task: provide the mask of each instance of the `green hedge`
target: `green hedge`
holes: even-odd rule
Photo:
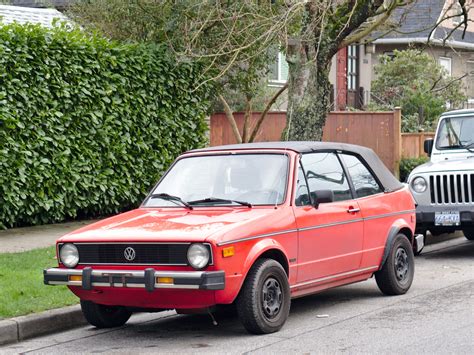
[[[201,146],[205,143],[206,124],[204,118],[209,106],[211,86],[200,84],[200,68],[196,65],[175,63],[163,47],[139,44],[122,44],[109,41],[95,34],[87,34],[77,29],[69,30],[60,25],[51,31],[38,26],[13,24],[0,26],[0,227],[41,224],[114,213],[136,206],[168,166],[181,152]]]
[[[405,182],[406,182],[409,175],[414,168],[429,161],[429,158],[425,157],[421,156],[423,157],[413,158],[402,158],[400,162],[400,181]]]

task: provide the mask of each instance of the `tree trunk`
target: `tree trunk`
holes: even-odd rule
[[[320,45],[317,54],[301,44],[289,47],[288,54],[288,58],[290,75],[288,94],[287,125],[283,134],[282,140],[304,140],[321,141],[326,118],[330,110],[330,97],[331,85],[329,81],[330,59],[330,50],[326,50]],[[312,61],[308,58],[317,58]]]
[[[248,95],[246,95],[246,105],[244,115],[244,120],[242,134],[242,143],[248,143],[249,135],[249,127],[250,121],[252,117],[252,97]]]
[[[235,138],[238,144],[242,143],[242,138],[239,131],[238,127],[236,123],[235,118],[231,109],[224,97],[220,94],[218,96],[219,99],[223,105],[226,116],[231,127]]]

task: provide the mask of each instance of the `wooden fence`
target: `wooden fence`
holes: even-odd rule
[[[353,112],[349,111],[331,112],[328,117],[324,129],[323,140],[356,144],[368,147],[374,150],[389,169],[396,175],[398,174],[399,164],[401,157],[401,113],[398,109],[391,112],[375,112],[357,111]]]
[[[433,137],[434,133],[401,133],[401,111],[397,109],[391,112],[372,112],[358,111],[354,112],[346,111],[331,112],[328,116],[324,129],[323,140],[341,142],[362,145],[373,149],[392,172],[398,176],[399,164],[402,157],[417,157],[423,155],[423,143],[425,139]],[[211,115],[210,124],[210,142],[211,146],[237,143],[224,112]],[[262,125],[255,141],[259,142],[266,141],[279,141],[286,122],[286,112],[270,112]],[[241,132],[244,119],[244,113],[235,113],[236,122]],[[256,113],[251,118],[251,129],[260,115]]]
[[[426,157],[428,155],[424,151],[424,141],[427,139],[433,139],[436,133],[433,132],[422,132],[418,133],[402,133],[402,158],[417,158],[422,156]]]
[[[256,137],[255,142],[279,141],[286,124],[286,112],[269,112],[268,115],[262,124]],[[237,142],[234,136],[225,113],[214,113],[210,119],[210,145],[213,146],[228,144],[233,144]],[[244,113],[238,112],[233,114],[234,116],[238,127],[241,133],[242,131],[244,120]],[[256,122],[260,116],[260,113],[254,113],[250,121],[250,130],[251,132]]]

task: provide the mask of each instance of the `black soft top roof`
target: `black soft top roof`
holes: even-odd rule
[[[372,172],[375,174],[386,192],[397,190],[403,187],[403,184],[397,179],[392,174],[372,149],[366,147],[343,143],[329,142],[297,141],[289,142],[267,142],[225,145],[193,150],[192,152],[207,152],[229,150],[253,150],[266,149],[289,150],[304,154],[307,153],[321,151],[337,151],[355,154],[363,158]]]

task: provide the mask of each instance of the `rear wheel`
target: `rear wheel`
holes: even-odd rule
[[[281,264],[271,259],[258,259],[250,270],[239,294],[236,304],[239,318],[248,332],[255,334],[264,334],[276,332],[281,329],[288,317],[290,308],[290,290],[287,276]]]
[[[98,328],[109,328],[118,327],[124,325],[128,320],[131,317],[132,313],[124,307],[118,306],[107,306],[94,303],[90,301],[86,301],[80,300],[81,308],[85,318],[90,324]]]
[[[402,234],[398,234],[395,238],[386,261],[381,270],[375,273],[376,282],[380,290],[387,295],[398,295],[406,293],[410,287],[412,283],[414,275],[414,258],[413,249],[409,241],[406,236]]]
[[[466,228],[468,229],[463,229],[463,232],[466,239],[470,240],[474,240],[474,228]]]

